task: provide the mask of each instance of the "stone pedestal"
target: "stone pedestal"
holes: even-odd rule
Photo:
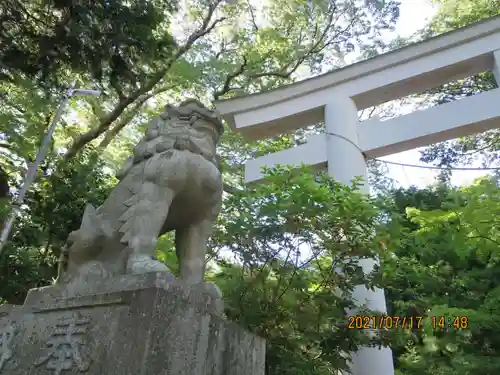
[[[196,288],[191,288],[165,274],[153,273],[141,275],[126,276],[83,287],[53,286],[30,290],[23,307],[4,307],[0,312],[0,364],[0,375],[63,375],[70,374],[117,375],[264,375],[265,341],[225,320],[216,313],[216,301]]]

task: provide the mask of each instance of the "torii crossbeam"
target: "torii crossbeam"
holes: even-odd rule
[[[500,127],[500,88],[427,109],[384,121],[374,119],[358,122],[358,111],[363,109],[427,90],[457,79],[465,78],[481,72],[493,72],[496,81],[500,83],[500,17],[496,17],[349,66],[332,72],[266,92],[217,102],[216,107],[231,127],[249,139],[262,139],[324,121],[326,133],[310,136],[306,144],[248,161],[246,167],[246,182],[257,182],[262,179],[261,167],[279,164],[308,164],[315,167],[327,168],[330,175],[341,182],[348,183],[356,176],[366,177],[366,158],[375,158],[423,146]],[[394,371],[390,349],[363,348],[354,354],[351,369],[352,375],[393,375]],[[353,295],[361,303],[366,303],[374,310],[387,311],[383,290],[369,291],[359,286]],[[368,262],[364,265],[369,270],[375,262]]]

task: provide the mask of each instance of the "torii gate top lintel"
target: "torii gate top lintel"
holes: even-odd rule
[[[249,139],[260,139],[296,129],[323,120],[323,108],[331,95],[341,93],[351,98],[360,110],[412,94],[422,92],[453,80],[467,77],[480,72],[496,70],[494,52],[500,48],[500,15],[481,22],[428,39],[322,75],[287,85],[274,90],[216,102],[216,107],[231,127]]]

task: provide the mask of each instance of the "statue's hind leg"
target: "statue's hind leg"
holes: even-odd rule
[[[217,312],[223,316],[224,306],[220,289],[215,284],[208,282],[204,282],[205,265],[206,245],[212,231],[213,220],[206,220],[201,221],[186,228],[176,230],[175,237],[176,251],[179,262],[181,278],[189,285],[200,284],[206,292],[214,298],[215,306]]]
[[[125,213],[125,221],[120,230],[124,233],[123,240],[128,246],[130,254],[127,264],[127,273],[165,272],[169,269],[162,263],[153,259],[155,249],[158,237],[166,219],[171,204],[175,194],[171,189],[159,186],[153,182],[145,181],[141,187],[141,189],[129,211]]]
[[[207,241],[210,236],[213,222],[205,219],[184,228],[176,229],[175,238],[176,251],[179,263],[181,277],[187,284],[194,284],[201,283],[204,279],[206,247]]]

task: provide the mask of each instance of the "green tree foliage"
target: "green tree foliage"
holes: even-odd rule
[[[300,69],[307,74],[320,71],[325,64],[328,69],[337,67],[342,56],[358,46],[361,39],[370,40],[377,37],[379,30],[390,28],[398,15],[398,4],[394,1],[371,1],[348,0],[336,4],[326,0],[274,0],[263,3],[244,0],[228,1],[192,1],[177,7],[175,3],[136,0],[131,2],[119,1],[56,2],[42,3],[35,1],[21,3],[16,0],[10,0],[3,4],[0,13],[6,25],[20,18],[15,27],[2,27],[3,69],[6,77],[21,72],[29,76],[60,77],[59,83],[68,83],[70,78],[78,80],[78,84],[93,87],[99,80],[106,94],[100,101],[90,99],[79,111],[85,111],[86,121],[80,124],[79,131],[70,138],[66,157],[71,158],[90,142],[99,139],[102,148],[106,148],[129,123],[133,128],[148,118],[136,114],[148,102],[180,99],[188,93],[206,101],[232,94],[273,88],[296,79],[296,72]],[[3,91],[8,93],[11,87],[4,83]],[[22,64],[17,64],[16,58],[22,58]]]
[[[265,184],[234,193],[226,200],[212,240],[213,265],[211,276],[222,289],[226,301],[228,318],[267,339],[267,374],[331,374],[340,369],[346,369],[347,354],[363,343],[375,345],[382,342],[376,338],[371,341],[360,331],[348,328],[345,309],[353,307],[351,294],[355,285],[376,286],[380,281],[377,272],[365,276],[356,260],[375,257],[380,250],[378,233],[382,231],[378,219],[379,214],[372,200],[359,193],[357,181],[350,187],[339,184],[322,174],[315,177],[305,169],[294,173],[278,168],[270,170]]]
[[[500,12],[500,2],[497,0],[439,0],[435,2],[439,7],[438,11],[430,26],[433,33],[438,34],[466,26],[473,23],[498,15]]]
[[[5,0],[0,6],[0,70],[2,79],[14,80],[20,73],[26,78],[34,79],[48,87],[59,82],[61,78],[68,78],[68,73],[81,74],[86,78],[105,82],[120,91],[129,91],[136,86],[136,81],[143,81],[159,62],[170,57],[176,45],[168,30],[170,15],[175,9],[175,2],[137,0],[129,2],[110,0],[81,1],[65,0],[33,1]]]
[[[0,122],[2,126],[0,130],[0,166],[6,170],[8,174],[21,171],[26,165],[27,162],[32,162],[35,158],[36,152],[46,128],[49,124],[54,114],[56,105],[55,101],[51,96],[47,96],[38,86],[27,79],[18,80],[16,85],[0,83],[0,85],[5,91],[0,93]]]
[[[42,167],[44,175],[32,188],[26,198],[23,214],[17,221],[16,229],[0,259],[0,298],[7,303],[22,304],[27,292],[31,288],[50,284],[57,273],[57,260],[61,249],[70,231],[78,229],[86,203],[102,204],[114,181],[105,173],[96,153],[90,149],[69,162],[51,159],[47,160]]]
[[[390,313],[395,315],[426,316],[421,329],[401,331],[394,335],[393,344],[396,362],[401,374],[461,374],[465,375],[479,374],[490,375],[498,373],[500,366],[498,355],[500,348],[498,337],[500,326],[498,311],[498,290],[500,283],[499,251],[500,237],[498,216],[500,197],[500,190],[497,180],[483,178],[471,186],[460,188],[449,188],[442,186],[420,190],[414,189],[400,190],[393,193],[393,206],[389,210],[393,217],[391,224],[394,231],[388,244],[390,252],[386,254],[383,265]],[[458,316],[468,320],[466,330],[454,327],[454,321]],[[444,330],[432,324],[432,316],[446,319]]]

